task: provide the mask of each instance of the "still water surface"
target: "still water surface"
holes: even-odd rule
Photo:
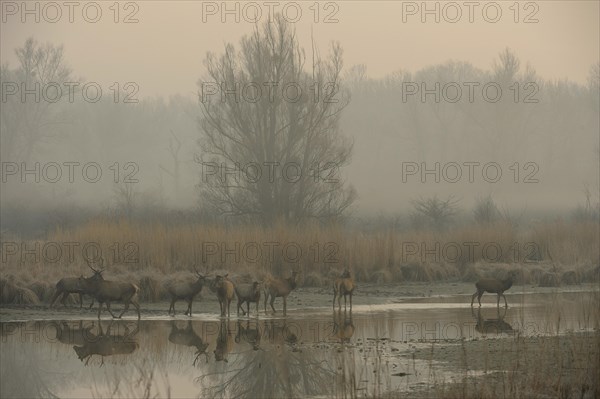
[[[508,310],[487,304],[483,309],[472,308],[461,298],[422,298],[406,302],[371,305],[355,305],[352,312],[335,312],[327,308],[296,309],[290,311],[287,318],[260,317],[221,319],[211,314],[197,314],[190,320],[182,316],[171,318],[162,316],[146,317],[140,322],[136,320],[32,320],[20,322],[1,322],[0,371],[2,397],[242,397],[317,397],[376,396],[391,391],[407,391],[430,382],[432,368],[439,367],[441,375],[451,380],[454,373],[436,362],[415,359],[410,355],[414,349],[437,345],[458,345],[462,340],[489,339],[519,335],[544,335],[591,329],[598,326],[597,313],[590,308],[597,302],[597,292],[515,295]]]

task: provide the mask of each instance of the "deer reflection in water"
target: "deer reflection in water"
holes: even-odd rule
[[[234,346],[233,338],[229,329],[229,322],[224,320],[220,322],[219,332],[217,338],[216,345],[216,349],[214,350],[215,360],[218,361],[223,361],[227,363],[228,361],[227,355],[231,352]]]
[[[195,367],[201,354],[206,356],[206,361],[208,364],[209,358],[206,352],[209,343],[204,342],[202,338],[196,334],[193,328],[191,320],[188,320],[186,328],[182,329],[178,328],[175,321],[171,321],[171,330],[168,339],[171,342],[177,345],[192,347],[196,347],[195,357],[192,363]]]
[[[249,344],[252,348],[252,350],[256,351],[260,349],[261,333],[259,323],[255,323],[254,327],[250,329],[250,320],[246,320],[246,328],[242,324],[238,319],[237,324],[237,333],[235,337],[235,343],[238,344],[243,341],[245,343]]]
[[[483,335],[485,335],[493,333],[497,334],[504,333],[514,333],[512,326],[504,320],[508,309],[504,308],[502,315],[500,308],[496,308],[497,317],[492,319],[484,319],[481,313],[481,308],[478,308],[477,315],[472,307],[472,314],[476,321],[475,330]]]
[[[308,328],[301,329],[298,323],[277,319],[271,320],[247,320],[229,324],[222,320],[216,341],[215,362],[210,362],[205,368],[204,372],[194,380],[202,387],[201,397],[298,397],[320,395],[331,390],[331,383],[334,373],[330,365],[324,360],[326,353],[320,349],[298,349],[302,331],[308,334]],[[233,325],[238,329],[231,335]],[[234,338],[232,343],[230,337]]]
[[[333,321],[334,325],[333,332],[336,338],[339,339],[342,344],[349,342],[352,336],[354,335],[355,329],[352,318],[352,311],[347,312],[345,309],[344,311],[338,310],[339,311],[334,310],[333,315]]]
[[[139,320],[134,330],[130,332],[127,323],[116,323],[111,320],[105,334],[103,331],[101,322],[98,326],[98,334],[86,336],[81,346],[73,346],[74,351],[82,362],[86,359],[85,364],[87,366],[92,356],[98,354],[101,358],[101,366],[104,366],[104,357],[122,354],[130,354],[134,352],[139,348],[139,343],[135,340],[135,336],[139,331]],[[118,334],[111,334],[111,328],[115,325],[120,326],[125,325],[125,333],[122,335]]]
[[[82,319],[78,321],[78,326],[74,326],[72,323],[70,324],[65,321],[56,322],[56,339],[62,343],[72,345],[83,345],[87,342],[96,340],[96,335],[91,331],[96,323],[92,322],[84,328]]]

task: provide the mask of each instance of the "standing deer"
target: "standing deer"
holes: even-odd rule
[[[171,331],[168,338],[169,341],[177,345],[181,345],[196,348],[195,358],[192,365],[195,366],[200,356],[205,354],[207,363],[208,363],[208,355],[206,351],[209,345],[203,341],[201,337],[197,335],[193,328],[191,321],[188,321],[186,329],[179,329],[174,320],[171,323]]]
[[[83,301],[83,294],[87,294],[84,289],[80,281],[82,277],[69,277],[63,278],[56,283],[56,291],[50,301],[50,307],[53,307],[59,296],[63,295],[62,296],[60,301],[64,307],[66,305],[65,300],[70,294],[74,293],[79,295],[80,307],[82,309]],[[92,301],[89,308],[90,309],[93,307],[94,301],[92,297]]]
[[[251,302],[256,303],[257,316],[259,312],[259,305],[261,293],[260,286],[260,282],[255,281],[251,284],[235,284],[235,292],[238,299],[237,310],[238,316],[241,308],[243,315],[247,315],[243,308],[243,304],[247,302],[247,310],[248,316],[250,313],[249,307]]]
[[[493,279],[481,279],[475,283],[477,291],[472,295],[472,299],[471,306],[473,306],[473,303],[476,296],[478,297],[479,306],[481,306],[481,298],[484,292],[495,293],[497,294],[497,307],[499,307],[500,296],[504,297],[505,303],[505,307],[508,307],[504,291],[505,291],[512,287],[513,281],[516,277],[516,271],[512,270],[509,274],[507,278],[503,280]]]
[[[267,312],[267,300],[270,296],[270,305],[274,313],[276,313],[274,306],[274,302],[277,297],[283,297],[283,315],[286,316],[287,306],[287,297],[292,290],[296,288],[297,284],[296,278],[299,272],[293,269],[291,277],[285,279],[277,278],[267,278],[264,284],[265,299],[264,301],[265,315]]]
[[[139,305],[137,301],[137,295],[140,289],[137,285],[130,283],[110,281],[104,280],[102,276],[104,269],[98,270],[93,268],[88,261],[88,265],[94,273],[93,277],[86,278],[80,277],[81,283],[86,291],[91,295],[99,302],[98,319],[100,318],[103,305],[105,302],[109,312],[113,318],[121,318],[124,313],[129,309],[129,305],[133,304],[137,311],[138,315],[138,320],[141,318]],[[115,316],[112,312],[110,307],[111,301],[117,301],[125,303],[125,307],[119,316]],[[101,258],[101,264],[104,262]]]
[[[334,291],[333,308],[335,308],[335,301],[337,297],[338,303],[338,308],[341,308],[341,297],[344,296],[345,305],[345,309],[347,305],[347,295],[350,299],[350,309],[352,309],[352,298],[353,292],[356,287],[353,279],[350,274],[347,268],[338,279],[336,279],[333,286]]]
[[[226,314],[228,318],[230,315],[230,305],[232,300],[235,293],[234,285],[228,278],[228,273],[224,276],[217,275],[215,279],[214,285],[216,292],[217,297],[219,301],[221,312],[222,317],[226,316]]]
[[[166,288],[171,297],[171,301],[169,309],[169,313],[175,315],[175,302],[178,300],[185,300],[189,303],[185,314],[186,315],[192,316],[192,303],[195,297],[202,289],[205,282],[206,278],[195,270],[197,276],[197,280],[193,282],[188,281],[184,282],[171,282],[167,283]]]

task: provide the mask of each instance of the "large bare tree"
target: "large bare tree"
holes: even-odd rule
[[[231,44],[226,45],[224,54],[219,56],[209,53],[205,59],[208,77],[200,83],[201,128],[200,151],[197,158],[203,169],[203,177],[200,185],[201,197],[221,214],[247,217],[269,224],[277,220],[296,223],[312,218],[324,220],[338,218],[352,204],[356,196],[353,188],[346,185],[339,171],[350,162],[352,142],[340,134],[339,127],[341,112],[349,102],[349,94],[341,89],[342,49],[338,44],[333,44],[328,59],[322,59],[313,45],[309,65],[305,65],[306,53],[300,46],[293,29],[280,15],[241,39],[241,48],[238,52]]]
[[[41,45],[30,37],[21,48],[15,50],[19,65],[14,69],[10,69],[7,64],[0,67],[0,81],[2,85],[2,104],[0,128],[1,148],[1,155],[4,160],[8,159],[29,160],[38,145],[56,134],[56,129],[61,123],[62,117],[58,111],[59,101],[69,93],[69,84],[76,84],[70,69],[66,64],[63,55],[63,47],[50,44]]]

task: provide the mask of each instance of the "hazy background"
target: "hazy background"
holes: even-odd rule
[[[469,23],[465,14],[458,23],[420,21],[420,13],[402,21],[402,2],[335,2],[338,8],[320,9],[320,19],[335,9],[336,23],[315,22],[309,3],[301,3],[303,14],[295,29],[310,59],[311,37],[322,55],[327,53],[330,41],[339,41],[344,51],[345,87],[353,94],[350,104],[344,111],[341,122],[342,133],[354,141],[353,162],[341,172],[356,189],[359,197],[353,208],[355,216],[394,216],[409,213],[412,199],[436,195],[457,198],[462,214],[467,217],[475,200],[490,194],[501,208],[538,217],[569,214],[586,200],[583,191],[587,188],[598,202],[599,131],[598,96],[599,3],[594,1],[538,1],[537,23],[514,23],[510,3],[501,2],[503,15],[499,23],[484,22],[480,6],[474,13],[475,23]],[[3,156],[2,162],[99,162],[105,175],[98,183],[87,183],[76,172],[74,184],[64,178],[57,183],[21,181],[11,177],[2,186],[2,229],[14,230],[44,222],[62,223],[78,210],[123,208],[125,201],[132,201],[137,209],[167,209],[190,210],[200,206],[196,185],[200,183],[200,167],[193,159],[198,150],[198,81],[205,76],[204,60],[207,52],[222,53],[226,42],[237,46],[241,37],[254,29],[254,24],[243,21],[221,23],[219,14],[202,21],[202,2],[177,2],[137,1],[136,24],[114,23],[110,3],[101,3],[104,17],[96,24],[86,23],[76,9],[72,24],[65,13],[58,23],[21,22],[18,16],[4,14],[0,32],[1,64],[16,68],[15,48],[22,47],[29,36],[44,44],[64,45],[64,57],[74,76],[84,82],[98,82],[105,91],[101,102],[53,103],[47,116],[49,123],[45,133],[28,157],[16,152]],[[536,83],[538,103],[511,102],[511,92],[503,92],[503,101],[494,105],[483,101],[477,91],[474,103],[402,101],[402,82],[458,82],[473,81],[483,83],[500,80]],[[436,162],[498,162],[504,175],[499,183],[487,183],[476,173],[474,183],[467,182],[465,174],[460,183],[421,181],[416,176],[402,182],[402,162],[426,162],[429,168]],[[134,177],[140,181],[128,187],[113,184],[110,166],[117,162],[122,166],[129,161],[140,167]],[[138,104],[113,103],[109,87],[115,82],[136,82]],[[506,76],[499,55],[507,50],[519,60],[519,67]],[[521,182],[531,170],[523,167],[529,162],[536,165],[536,183]],[[510,166],[518,161],[521,175],[515,184]],[[170,152],[169,141],[182,143],[175,159]],[[179,182],[173,178],[176,158],[179,163]],[[520,10],[520,20],[534,9]],[[135,8],[121,9],[120,19]]]

